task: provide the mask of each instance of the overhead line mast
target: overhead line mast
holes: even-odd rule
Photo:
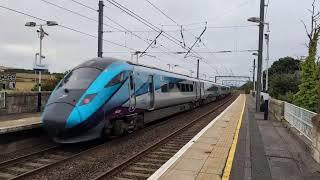
[[[98,18],[99,16],[98,29],[98,57],[102,58],[103,54],[103,12],[104,8],[103,10],[104,5],[103,0],[99,0],[99,8],[98,12],[99,12]]]

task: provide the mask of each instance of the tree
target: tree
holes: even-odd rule
[[[268,91],[271,96],[275,98],[283,100],[288,102],[292,102],[293,98],[293,95],[299,91],[299,87],[298,87],[300,80],[300,75],[299,71],[300,67],[300,61],[295,59],[291,57],[284,57],[273,63],[271,67],[269,69],[269,87]]]
[[[315,1],[314,0],[312,6],[312,10],[308,10],[311,12],[311,27],[309,31],[304,21],[303,23],[308,37],[309,44],[307,45],[308,49],[308,56],[305,61],[301,63],[301,83],[299,86],[299,92],[295,96],[295,104],[305,108],[312,111],[319,111],[319,97],[320,99],[319,92],[319,79],[318,81],[319,73],[319,69],[316,63],[316,59],[318,40],[319,40],[320,28],[319,22],[320,18],[320,12],[316,12]]]
[[[294,98],[293,97],[294,94],[298,92],[299,88],[298,89],[299,83],[299,77],[298,73],[290,74],[282,74],[278,73],[280,74],[274,74],[271,76],[270,77],[270,84],[269,93],[272,97],[292,103]]]
[[[269,76],[271,76],[275,74],[293,74],[300,70],[300,61],[295,59],[291,57],[283,57],[285,58],[280,58],[278,61],[274,62],[270,68],[269,69]]]
[[[64,74],[60,73],[54,73],[55,78],[43,80],[45,81],[42,84],[41,89],[44,91],[53,91],[56,86],[61,80],[64,76]],[[38,84],[36,84],[32,89],[32,91],[37,91],[38,89]]]
[[[246,83],[240,87],[238,89],[245,92],[247,94],[249,94],[251,92],[249,91],[253,89],[253,83],[254,82],[250,81]]]

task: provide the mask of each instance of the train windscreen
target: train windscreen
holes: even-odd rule
[[[72,71],[63,79],[58,88],[62,88],[71,90],[75,89],[80,90],[87,89],[89,86],[97,77],[101,72],[102,71],[95,68],[79,68]]]

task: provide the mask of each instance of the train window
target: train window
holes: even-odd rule
[[[87,89],[89,86],[97,77],[101,72],[102,71],[95,68],[79,68],[77,69],[72,70],[74,71],[69,72],[61,82],[57,88],[58,89],[62,87],[66,89]]]
[[[193,85],[190,85],[190,92],[193,92]]]
[[[218,91],[218,87],[214,86],[213,85],[210,89],[209,87],[209,91]]]
[[[125,74],[124,73],[123,71],[122,73],[120,73],[116,76],[108,83],[106,87],[110,87],[120,83],[123,82]]]
[[[134,89],[134,85],[132,73],[130,75],[130,87],[132,91]]]
[[[180,91],[181,89],[181,84],[179,83],[177,83],[177,86]]]
[[[186,85],[185,84],[181,84],[181,91],[184,92],[186,91]]]
[[[190,92],[190,85],[188,84],[186,84],[186,92]]]
[[[161,92],[163,92],[164,93],[169,91],[168,88],[168,84],[165,84],[161,86]]]
[[[174,83],[169,83],[169,89],[174,89]]]

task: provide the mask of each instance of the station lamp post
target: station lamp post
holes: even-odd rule
[[[35,64],[35,65],[38,69],[39,67],[39,76],[38,93],[39,91],[38,98],[38,111],[42,110],[41,109],[41,70],[44,70],[45,68],[46,67],[42,67],[42,60],[44,57],[42,54],[42,41],[44,37],[50,35],[44,31],[43,26],[56,26],[59,24],[55,21],[48,21],[44,24],[41,24],[37,25],[36,22],[27,22],[25,25],[25,26],[30,27],[39,27],[39,29],[37,31],[38,35],[39,33],[40,45],[39,54],[36,54],[36,57],[39,56],[39,63],[38,65],[36,61]],[[41,69],[42,68],[44,69]]]
[[[256,112],[260,112],[261,96],[262,86],[261,79],[262,81],[262,65],[263,53],[264,27],[265,24],[264,19],[264,12],[265,4],[264,0],[261,0],[260,7],[260,18],[258,17],[252,17],[248,18],[249,23],[250,22],[259,23],[259,32],[258,59],[257,77],[256,96]]]

